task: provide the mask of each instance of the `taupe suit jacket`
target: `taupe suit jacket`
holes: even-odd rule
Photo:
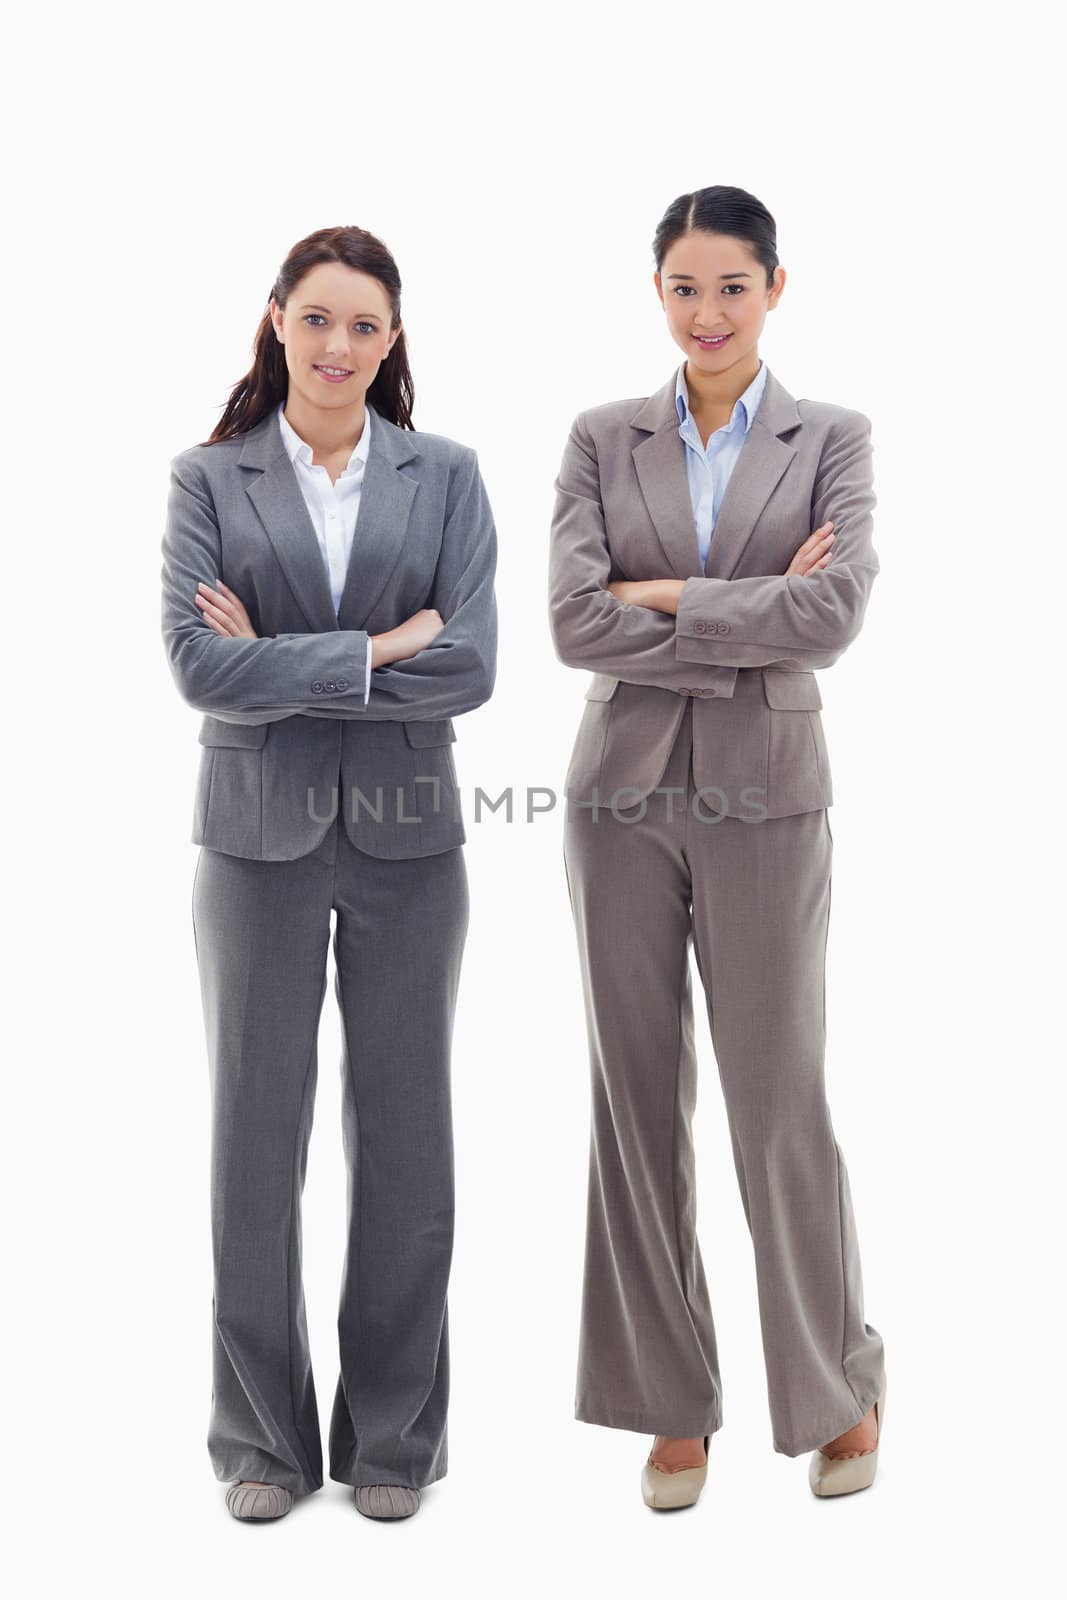
[[[274,412],[240,438],[188,449],[172,459],[162,573],[162,631],[167,657],[179,692],[204,715],[199,735],[202,752],[194,812],[193,843],[263,861],[294,859],[316,847],[340,808],[349,837],[360,849],[390,859],[442,852],[466,840],[451,746],[456,737],[451,718],[487,701],[495,682],[497,623],[494,589],[497,533],[474,451],[441,435],[400,429],[376,412],[345,586],[338,613],[303,495]],[[363,701],[368,634],[387,631],[425,606],[437,608],[446,624],[429,647],[411,658],[372,670],[369,703]],[[198,580],[216,587],[220,578],[241,597],[258,639],[221,638],[208,627],[195,603]]]
[[[761,402],[731,474],[714,528],[706,570],[701,569],[675,397],[675,374],[651,397],[612,402],[581,413],[573,423],[557,480],[550,557],[550,616],[555,649],[564,664],[594,671],[564,788],[572,800],[633,807],[659,784],[688,700],[693,699],[694,775],[706,810],[759,821],[832,805],[831,775],[820,715],[821,697],[814,670],[832,665],[858,634],[879,564],[872,542],[873,485],[869,419],[862,413],[827,403],[794,399],[769,371]],[[685,579],[676,616],[621,602],[605,590],[609,581],[669,578]],[[783,576],[800,543],[827,519],[835,524],[831,562],[812,577]]]

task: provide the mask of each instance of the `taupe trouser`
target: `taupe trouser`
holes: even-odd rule
[[[567,803],[564,852],[580,954],[592,1068],[592,1106],[587,1228],[575,1416],[582,1421],[672,1437],[701,1437],[722,1426],[722,1393],[713,1320],[697,1238],[691,1119],[697,1096],[688,946],[692,937],[705,995],[744,1210],[753,1241],[774,1450],[792,1457],[831,1441],[863,1417],[881,1392],[883,1339],[864,1318],[860,1261],[847,1172],[824,1095],[825,955],[831,894],[832,837],[825,809],[756,822],[718,815],[693,792],[691,701],[659,786],[645,801],[627,809]]]

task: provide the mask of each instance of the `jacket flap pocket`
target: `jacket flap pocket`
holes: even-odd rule
[[[402,724],[409,744],[416,748],[438,746],[455,742],[456,734],[451,719],[430,721],[407,721]]]
[[[775,709],[798,710],[816,710],[822,707],[821,693],[814,672],[763,668],[762,673],[765,693],[768,705]]]
[[[257,724],[232,723],[207,715],[203,719],[198,736],[201,745],[246,748],[260,748],[265,744],[269,723]]]
[[[606,674],[595,674],[585,694],[585,700],[608,701],[613,697],[618,686],[618,679]]]

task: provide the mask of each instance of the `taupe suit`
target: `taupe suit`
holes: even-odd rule
[[[845,1166],[824,1094],[824,958],[830,902],[832,785],[814,669],[832,665],[858,633],[879,565],[873,546],[870,423],[859,411],[793,398],[771,374],[726,488],[702,572],[672,377],[655,395],[599,406],[575,418],[557,481],[550,564],[550,619],[560,660],[594,672],[566,781],[565,859],[586,997],[593,1092],[587,1237],[576,1414],[582,1420],[672,1436],[704,1436],[722,1425],[722,1396],[711,1310],[696,1235],[690,1120],[697,1096],[688,951],[694,942],[728,1115],[738,1180],[754,1246],[775,1449],[792,1456],[826,1443],[864,1416],[881,1390],[883,1340],[864,1319],[859,1256]],[[673,577],[685,580],[676,617],[616,600],[608,582]],[[800,543],[827,519],[836,525],[831,563],[810,578],[783,577]]]

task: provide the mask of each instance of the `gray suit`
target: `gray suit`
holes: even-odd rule
[[[192,842],[255,860],[292,860],[315,848],[338,810],[354,845],[387,858],[421,856],[465,842],[450,744],[456,739],[451,717],[481,705],[493,691],[497,629],[494,593],[495,531],[475,452],[438,435],[401,430],[377,414],[345,588],[336,614],[313,527],[273,412],[243,438],[189,449],[174,458],[164,543],[162,627],[170,667],[183,699],[205,713],[199,736],[202,749]],[[386,631],[425,605],[439,609],[446,624],[427,651],[373,671],[369,704],[362,706],[368,634]],[[208,628],[194,602],[198,580],[213,584],[220,575],[245,603],[258,640],[223,639]]]
[[[428,1485],[446,1472],[449,1369],[447,1299],[453,1232],[453,1153],[450,1096],[451,1033],[469,910],[450,718],[484,703],[494,687],[496,532],[474,452],[441,436],[400,430],[376,413],[346,582],[337,613],[311,520],[274,412],[243,437],[175,456],[163,549],[163,639],[179,692],[204,714],[193,838],[200,846],[192,908],[208,1053],[212,1111],[213,1386],[208,1448],[218,1478],[270,1481],[305,1495],[323,1484],[323,1461],[301,1281],[301,1199],[312,1118],[332,912],[342,1038],[343,1131],[348,1177],[348,1239],[338,1320],[340,1365],[330,1429],[330,1476],[343,1483]],[[368,637],[431,605],[446,624],[427,650],[373,672],[368,705],[362,704]],[[223,639],[208,627],[194,603],[198,583],[222,579],[243,600],[259,638]]]
[[[846,1171],[824,1096],[824,957],[830,905],[832,784],[814,670],[834,663],[859,632],[878,564],[873,546],[870,423],[860,412],[792,397],[771,374],[726,488],[702,572],[672,377],[655,395],[599,406],[575,418],[557,480],[550,563],[551,625],[561,660],[594,672],[566,781],[565,864],[579,944],[592,1070],[590,1174],[576,1413],[581,1420],[677,1437],[710,1435],[724,1420],[714,1327],[697,1239],[691,1118],[697,1094],[688,947],[695,946],[731,1132],[736,1172],[754,1246],[775,1449],[792,1456],[828,1442],[863,1417],[881,1390],[882,1338],[864,1319],[860,1265]],[[684,579],[677,617],[620,602],[605,589],[611,580]],[[830,564],[813,578],[782,577],[799,543],[831,518],[837,535]]]

